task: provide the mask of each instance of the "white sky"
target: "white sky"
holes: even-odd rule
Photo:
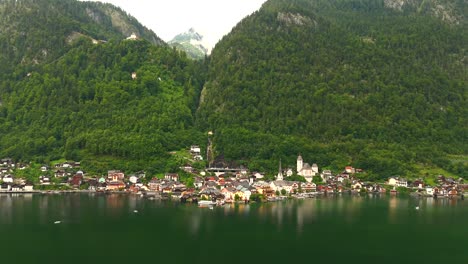
[[[204,36],[204,41],[209,48],[212,48],[224,35],[228,34],[235,25],[243,18],[259,9],[266,0],[99,0],[97,1],[111,3],[121,8],[134,17],[145,26],[151,29],[161,38],[166,41],[170,40],[177,34],[184,32],[193,27],[198,32]]]

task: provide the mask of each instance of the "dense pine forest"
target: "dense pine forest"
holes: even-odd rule
[[[280,160],[292,166],[298,154],[322,167],[338,170],[347,165],[365,169],[369,178],[380,179],[394,175],[421,176],[430,168],[467,178],[467,125],[466,48],[467,38],[464,1],[407,1],[401,6],[390,0],[270,0],[258,11],[243,20],[217,44],[210,57],[203,61],[192,61],[185,54],[170,47],[125,12],[110,5],[69,0],[1,0],[0,6],[0,155],[18,160],[44,163],[60,159],[81,160],[88,171],[99,172],[111,168],[135,171],[143,169],[153,173],[176,170],[184,162],[169,154],[197,143],[205,149],[208,131],[213,131],[214,152],[226,159],[256,170],[274,172]],[[126,39],[132,34],[138,35],[136,40]]]
[[[174,165],[168,165],[169,151],[185,148],[200,138],[200,133],[194,130],[193,114],[197,107],[198,95],[203,83],[201,71],[204,63],[191,61],[183,54],[170,47],[122,11],[106,4],[46,0],[36,1],[2,1],[0,7],[3,44],[2,78],[0,84],[0,152],[3,157],[10,157],[16,160],[44,163],[58,159],[83,160],[86,170],[102,172],[111,167],[133,171],[144,169],[151,172],[173,170]],[[126,40],[133,33],[139,35],[137,40]],[[114,23],[115,15],[119,24]]]
[[[410,4],[399,9],[387,6],[390,1],[268,1],[258,12],[241,21],[215,48],[211,57],[209,75],[202,96],[199,114],[200,123],[216,131],[218,151],[233,159],[254,159],[259,167],[268,166],[270,160],[282,158],[292,165],[297,153],[334,169],[350,164],[370,170],[378,177],[414,173],[414,164],[429,164],[453,169],[446,153],[463,154],[467,151],[466,102],[466,49],[467,37],[464,17],[456,7],[467,7],[462,1],[442,1],[453,16],[446,20],[432,13],[432,1],[406,1],[421,4],[417,7]]]

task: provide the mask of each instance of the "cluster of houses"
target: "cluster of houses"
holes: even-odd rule
[[[10,158],[5,158],[0,160],[0,178],[1,182],[0,187],[0,191],[10,191],[14,192],[27,191],[32,191],[34,187],[32,183],[27,181],[23,179],[15,179],[13,174],[15,169],[22,170],[27,169],[28,165],[21,163],[16,163]]]
[[[252,195],[260,195],[267,199],[274,199],[278,197],[291,195],[302,196],[320,193],[328,194],[351,192],[385,193],[389,189],[398,187],[413,188],[416,192],[426,195],[436,195],[445,196],[462,194],[467,186],[462,184],[461,180],[456,180],[439,176],[438,181],[438,186],[425,186],[424,181],[419,179],[410,183],[405,179],[398,177],[390,177],[386,183],[382,184],[361,181],[356,176],[364,171],[348,166],[340,174],[334,174],[329,170],[320,171],[317,164],[310,165],[304,162],[302,157],[298,155],[295,172],[291,167],[283,170],[280,161],[278,173],[274,180],[267,181],[262,173],[254,172],[250,173],[246,168],[219,167],[200,172],[187,165],[180,168],[191,175],[188,180],[182,181],[180,175],[176,173],[167,173],[161,178],[155,177],[148,181],[145,172],[141,171],[128,176],[118,170],[109,170],[106,176],[96,177],[88,177],[80,168],[81,164],[77,162],[66,162],[55,165],[52,169],[43,165],[40,170],[45,173],[39,179],[39,185],[50,185],[54,182],[75,189],[102,192],[113,192],[117,191],[137,193],[151,193],[186,199],[195,199],[220,200],[224,202],[249,201]],[[0,191],[18,192],[23,191],[33,191],[34,185],[21,179],[15,179],[12,173],[15,168],[23,169],[28,166],[21,164],[16,164],[10,159],[2,159],[0,165],[0,174],[2,182]],[[189,149],[194,160],[202,160],[200,147],[194,145]],[[291,181],[293,175],[298,175],[304,177],[305,181]]]
[[[441,197],[449,197],[462,195],[468,188],[468,184],[463,184],[462,179],[456,180],[452,178],[447,178],[441,174],[437,178],[437,185],[435,186],[426,185],[423,179],[417,179],[409,183],[405,178],[397,177],[390,177],[387,182],[388,186],[410,188],[414,190],[416,194],[428,196]]]

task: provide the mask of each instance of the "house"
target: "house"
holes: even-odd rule
[[[7,183],[5,183],[5,182],[1,184],[0,187],[0,191],[10,191],[11,189],[11,185]]]
[[[390,177],[388,180],[387,184],[392,186],[403,187],[408,187],[408,184],[406,179],[398,177]]]
[[[220,178],[217,183],[219,186],[224,187],[226,184],[226,180],[225,182],[224,178]]]
[[[246,176],[249,172],[247,168],[243,166],[241,166],[240,169],[240,174],[244,176]]]
[[[45,175],[39,177],[39,181],[41,185],[50,185],[51,183],[50,177],[48,176],[43,176]]]
[[[234,194],[237,190],[235,188],[231,187],[226,187],[221,190],[221,194],[225,195],[224,196],[224,200],[227,202],[231,202],[234,201]]]
[[[408,183],[406,179],[402,178],[399,178],[397,182],[397,186],[400,187],[408,187]]]
[[[29,183],[24,186],[24,191],[27,192],[31,192],[35,189],[34,188],[33,184]]]
[[[350,174],[354,174],[356,172],[355,168],[354,168],[351,166],[346,166],[345,169],[345,173]]]
[[[108,174],[107,179],[109,181],[123,181],[125,177],[124,173],[119,170],[111,170],[107,172],[109,173]]]
[[[332,170],[323,170],[321,174],[322,175],[320,175],[324,182],[333,181],[334,179],[334,177],[331,171]]]
[[[161,180],[157,178],[153,178],[153,179],[149,181],[148,186],[148,188],[152,191],[160,191],[162,190],[161,185],[162,185]]]
[[[201,154],[201,148],[197,145],[192,145],[190,149],[190,152],[194,160],[200,161],[198,160],[203,160],[203,158]]]
[[[241,201],[247,200],[246,199],[244,192],[240,190],[236,190],[233,194],[234,200]]]
[[[13,164],[13,160],[10,158],[3,158],[5,159],[1,159],[1,164],[5,166],[11,166],[9,165]]]
[[[48,166],[44,165],[42,166],[41,166],[40,170],[43,172],[47,172],[49,168]]]
[[[293,188],[292,186],[292,182],[286,181],[280,180],[282,181],[272,181],[270,184],[271,189],[276,192],[276,191],[280,192],[284,189],[285,190],[287,194],[291,193]]]
[[[194,181],[194,187],[198,189],[202,187],[204,182],[202,178],[198,177],[196,177]]]
[[[449,197],[453,197],[458,195],[458,192],[456,188],[451,188],[453,189],[449,189],[447,193]]]
[[[3,177],[2,181],[5,183],[13,183],[14,181],[14,179],[12,175],[7,175]]]
[[[107,183],[105,181],[103,182],[98,181],[97,185],[96,187],[97,191],[105,191],[107,187]]]
[[[59,169],[55,171],[54,176],[57,177],[63,177],[70,176],[71,174],[62,169]]]
[[[89,186],[88,189],[90,191],[97,191],[98,181],[97,179],[91,179],[87,182]]]
[[[192,145],[190,149],[191,154],[194,155],[200,155],[201,151],[201,148],[197,145]]]
[[[139,178],[135,175],[133,175],[129,177],[129,182],[133,184],[137,184],[135,183],[139,182]]]
[[[212,187],[206,187],[201,190],[199,194],[202,199],[215,199],[219,196],[221,196],[221,192],[217,189]]]
[[[179,181],[180,178],[178,174],[176,173],[166,173],[164,177],[165,180],[172,181]]]
[[[71,169],[76,167],[80,167],[80,162],[68,161],[65,162],[60,164],[60,163],[55,165],[56,168],[67,169]]]
[[[329,185],[327,186],[326,187],[325,192],[329,194],[334,193],[335,192],[333,187]]]
[[[256,179],[263,179],[264,178],[264,174],[257,172],[256,172],[251,175],[255,176]]]
[[[79,174],[75,174],[77,175],[74,175],[70,181],[70,185],[75,188],[79,188],[80,186],[83,182],[83,176]]]
[[[337,192],[340,193],[344,193],[346,191],[344,187],[341,185],[337,187]]]
[[[128,37],[127,36],[126,40],[137,40],[138,38],[136,34],[134,33],[133,33]]]
[[[190,164],[187,164],[179,168],[186,172],[191,173],[195,170],[194,169]]]
[[[430,196],[434,195],[434,189],[430,186],[426,186],[425,191],[427,195],[432,195]]]
[[[419,179],[415,180],[412,184],[411,183],[412,187],[421,189],[424,188],[424,184],[423,180]]]
[[[387,182],[387,184],[392,186],[396,186],[397,182],[397,178],[395,177],[390,177]]]
[[[23,190],[23,186],[18,184],[13,185],[11,187],[11,191],[14,192],[22,192]]]
[[[354,190],[360,191],[361,190],[363,186],[361,182],[357,181],[351,185],[351,188]]]
[[[125,188],[125,184],[121,181],[110,181],[112,182],[108,182],[105,189],[109,191],[114,191],[123,190]]]
[[[311,192],[316,192],[317,186],[315,183],[311,182],[306,182],[308,183],[303,183],[302,182],[301,187],[303,191],[308,193]]]

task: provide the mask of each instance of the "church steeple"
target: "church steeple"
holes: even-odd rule
[[[297,159],[297,172],[299,175],[303,167],[303,159],[301,155],[299,155]]]
[[[278,174],[276,178],[276,180],[283,180],[283,176],[281,163],[281,159],[280,158],[279,165],[279,169]]]

